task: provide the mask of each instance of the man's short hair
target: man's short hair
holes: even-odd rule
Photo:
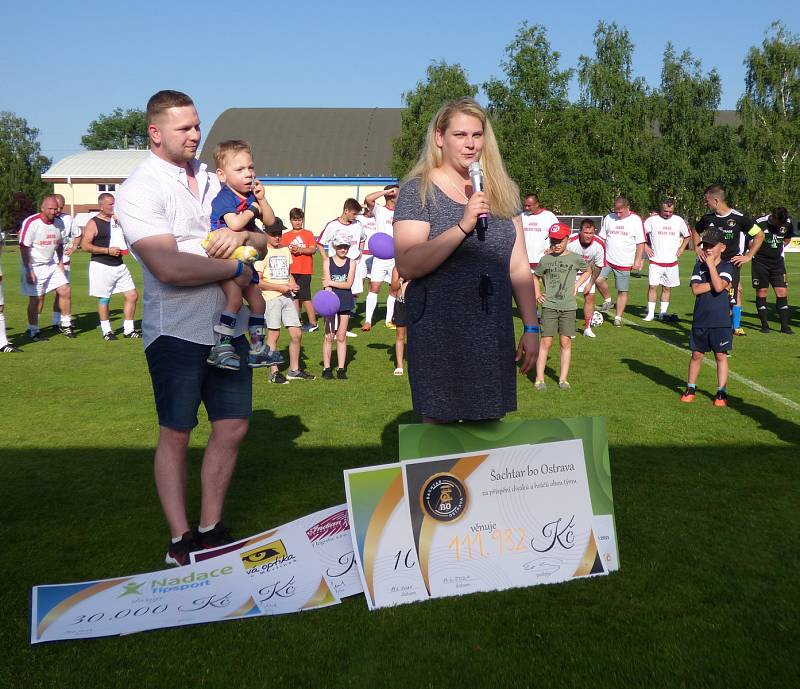
[[[343,211],[349,210],[350,211],[354,211],[358,213],[362,212],[362,206],[356,199],[352,198],[348,198],[344,203],[343,207]]]
[[[586,218],[581,221],[580,226],[582,230],[584,227],[588,227],[590,226],[596,229],[596,225],[594,221],[590,218]]]
[[[146,121],[148,126],[153,123],[154,119],[170,108],[177,107],[194,106],[193,100],[185,93],[173,90],[162,90],[153,95],[148,101],[146,109]]]
[[[620,195],[615,198],[613,206],[620,204],[626,208],[630,208],[630,201],[627,197]]]
[[[674,199],[669,197],[664,197],[660,202],[660,206],[664,206],[673,207],[673,209],[675,205],[675,201]]]
[[[724,187],[719,184],[712,184],[707,187],[704,191],[704,195],[709,195],[714,197],[722,201],[724,201],[726,197],[726,193]]]
[[[46,201],[51,200],[56,201],[54,202],[58,203],[58,199],[57,199],[56,195],[51,193],[52,194],[47,194],[43,196],[40,203],[40,207],[43,206]]]
[[[781,225],[786,223],[789,217],[788,210],[784,207],[776,207],[771,210],[771,214],[774,219]]]
[[[540,200],[537,194],[533,193],[529,193],[531,194],[527,194],[524,198],[526,199],[530,198],[535,199],[536,203],[539,203]]]
[[[384,190],[389,190],[395,188],[399,189],[399,184],[395,183],[393,183],[386,185],[384,188]]]
[[[53,194],[53,197],[59,202],[63,205],[64,203],[65,205],[65,198],[62,194],[56,193],[57,194]]]
[[[102,192],[98,197],[98,205],[100,202],[101,204],[104,199],[109,198],[114,198],[113,194],[106,192]]]
[[[213,155],[215,165],[217,169],[222,169],[225,164],[235,155],[241,152],[247,152],[252,158],[252,151],[248,142],[241,140],[226,140],[219,143],[215,148]]]
[[[290,210],[289,214],[290,220],[297,220],[304,219],[305,215],[303,209],[295,207]]]

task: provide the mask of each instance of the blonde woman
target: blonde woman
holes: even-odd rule
[[[490,124],[484,111],[473,99],[464,98],[444,105],[431,121],[420,158],[404,182],[396,205],[394,231],[396,265],[401,276],[412,281],[405,294],[408,331],[408,367],[414,408],[426,422],[497,419],[516,408],[515,361],[520,361],[520,371],[525,374],[535,364],[539,343],[534,288],[523,237],[517,185],[508,177]],[[468,172],[470,163],[480,162],[485,176],[484,192],[473,191]],[[512,313],[512,294],[523,320],[524,331],[516,349]],[[474,230],[480,214],[489,214],[485,241],[479,241]]]

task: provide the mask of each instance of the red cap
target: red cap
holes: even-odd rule
[[[549,238],[552,239],[558,240],[560,241],[570,236],[571,230],[569,226],[563,223],[557,223],[552,225],[549,229]]]

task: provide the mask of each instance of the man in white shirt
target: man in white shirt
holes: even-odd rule
[[[631,269],[640,270],[643,262],[643,253],[645,241],[643,225],[640,216],[631,212],[629,200],[623,196],[619,196],[615,199],[613,212],[605,216],[602,222],[600,236],[605,243],[606,251],[606,264],[596,282],[601,293],[606,287],[608,278],[613,272],[617,295],[616,310],[613,324],[619,328],[622,324],[622,316],[627,304]],[[610,307],[610,299],[606,299],[600,310],[605,311]]]
[[[671,289],[680,285],[678,259],[687,247],[691,234],[687,225],[682,217],[674,214],[674,200],[666,199],[661,202],[658,214],[648,217],[644,222],[644,230],[648,243],[645,247],[645,251],[650,261],[649,271],[648,310],[643,321],[654,321],[658,285],[662,287],[659,320],[669,320],[668,311]],[[678,320],[676,315],[673,320]]]
[[[549,230],[552,225],[559,222],[557,216],[550,211],[540,206],[539,197],[535,194],[530,194],[525,197],[523,205],[523,212],[521,216],[526,246],[531,270],[535,269],[545,251],[549,246]]]
[[[593,338],[597,337],[590,326],[595,309],[595,282],[605,264],[605,245],[595,234],[596,228],[593,220],[586,218],[581,222],[580,231],[577,235],[571,236],[566,250],[579,256],[587,263],[592,273],[588,280],[579,285],[578,292],[584,295],[584,329],[583,333],[585,337]],[[576,282],[581,282],[582,276],[576,276]]]
[[[393,224],[395,204],[399,191],[399,184],[389,184],[381,191],[374,192],[366,196],[365,205],[375,218],[376,232],[381,232],[393,237]],[[361,329],[367,331],[371,330],[373,317],[382,283],[391,284],[392,271],[395,264],[394,259],[381,259],[373,256],[369,273],[370,287],[366,299],[366,306],[365,321]],[[394,329],[393,318],[395,297],[389,294],[387,298],[385,323],[387,328]],[[385,205],[375,203],[380,197],[384,197]]]
[[[249,366],[230,372],[207,365],[206,358],[215,340],[213,328],[225,305],[224,293],[217,283],[231,277],[244,287],[257,275],[245,263],[227,259],[236,248],[246,243],[263,255],[267,245],[261,232],[217,230],[205,251],[200,244],[210,229],[211,203],[221,188],[218,179],[195,157],[201,139],[200,124],[192,99],[177,91],[159,91],[149,100],[146,111],[151,154],[140,163],[118,192],[116,212],[129,247],[143,265],[143,336],[161,430],[155,454],[155,479],[160,500],[172,536],[166,558],[167,564],[186,565],[191,551],[221,545],[233,540],[221,520],[224,502],[240,444],[246,434],[252,407],[252,374]],[[190,529],[186,511],[186,451],[201,401],[211,422],[211,432],[203,459],[201,509],[198,530]],[[245,359],[249,346],[239,330],[233,344]]]
[[[70,214],[64,213],[65,201],[65,197],[60,194],[54,194],[58,207],[57,218],[63,223],[62,230],[63,258],[63,268],[68,281],[70,280],[71,274],[71,255],[79,248],[80,244],[81,230]],[[53,311],[52,322],[54,326],[60,325],[61,318],[61,311],[58,297],[56,296],[53,301]]]

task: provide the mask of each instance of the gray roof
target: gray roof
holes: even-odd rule
[[[392,140],[400,135],[401,108],[232,108],[223,112],[214,123],[203,144],[201,160],[213,166],[213,150],[219,142],[228,139],[245,139],[251,144],[258,176],[307,178],[312,177],[391,177],[390,164],[392,153]]]
[[[44,181],[57,181],[69,177],[76,181],[82,178],[89,179],[98,179],[123,180],[127,178],[140,161],[148,155],[148,150],[115,150],[86,151],[71,155],[55,163],[41,176]]]

